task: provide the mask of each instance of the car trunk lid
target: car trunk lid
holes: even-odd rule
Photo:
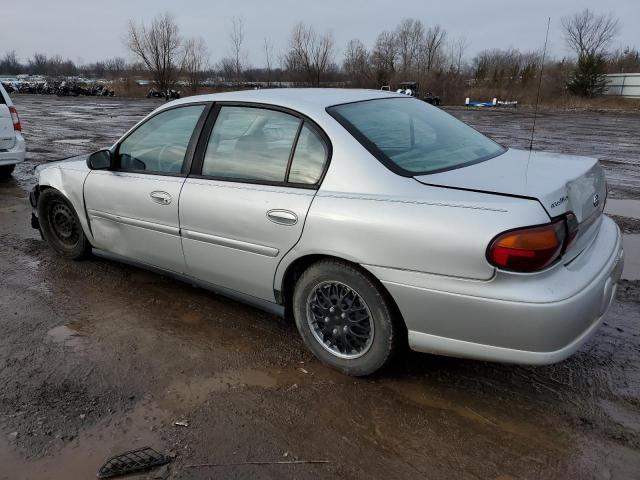
[[[568,212],[573,212],[578,220],[579,228],[578,234],[567,256],[571,258],[581,251],[595,236],[606,197],[606,184],[604,172],[597,159],[546,152],[531,152],[522,150],[510,149],[503,154],[489,160],[465,167],[434,174],[415,176],[416,180],[424,184],[534,199],[540,202],[552,219]]]

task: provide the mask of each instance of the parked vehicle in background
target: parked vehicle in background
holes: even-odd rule
[[[596,159],[505,148],[437,108],[403,94],[355,89],[264,89],[190,97],[161,106],[129,131],[110,149],[37,167],[38,181],[31,194],[32,221],[55,252],[66,258],[79,258],[90,252],[154,269],[259,306],[277,314],[292,316],[307,347],[323,362],[351,375],[367,375],[383,367],[405,342],[418,351],[494,361],[539,364],[558,362],[572,354],[596,331],[611,304],[623,266],[621,234],[615,223],[603,213],[607,190],[603,169]]]
[[[418,94],[418,86],[417,82],[402,82],[398,84],[396,92],[407,95],[415,98]]]
[[[468,96],[465,100],[465,106],[470,107],[506,107],[517,108],[518,104],[518,101],[499,100],[495,97],[490,101],[479,101],[471,100]]]
[[[22,135],[20,120],[16,109],[10,97],[2,85],[0,83],[0,177],[7,177],[13,172],[15,165],[23,161],[25,156],[25,141]]]
[[[436,106],[440,106],[440,97],[436,95],[431,92],[428,92],[423,95],[420,90],[418,82],[401,82],[398,86],[397,93],[401,93],[409,96],[419,98],[428,103]]]
[[[1,82],[1,86],[4,87],[6,93],[11,93],[18,92],[18,88],[15,86],[13,82]]]
[[[152,89],[150,89],[146,96],[148,98],[164,98],[168,101],[169,100],[179,99],[181,95],[180,96],[180,92],[172,89],[164,91]]]
[[[440,104],[440,97],[436,95],[431,92],[427,92],[423,97],[423,100],[428,103],[435,106],[439,106]]]

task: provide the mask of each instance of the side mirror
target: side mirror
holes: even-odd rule
[[[87,165],[89,169],[96,170],[102,170],[111,168],[113,159],[111,151],[107,149],[103,149],[93,153],[87,158]]]

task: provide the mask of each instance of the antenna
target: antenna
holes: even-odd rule
[[[533,145],[535,130],[537,115],[539,101],[541,88],[542,78],[546,53],[549,32],[551,17],[548,17],[548,21],[545,40],[542,58],[540,71],[539,82],[537,92],[537,96],[535,106],[533,122],[529,150],[531,151],[533,149]]]

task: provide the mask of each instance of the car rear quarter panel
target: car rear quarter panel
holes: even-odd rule
[[[540,204],[534,200],[423,185],[414,179],[396,175],[381,164],[338,124],[324,119],[321,123],[333,141],[333,157],[325,178],[310,208],[301,239],[279,266],[275,281],[276,289],[280,289],[282,279],[288,265],[302,256],[317,254],[331,255],[361,264],[487,281],[494,276],[495,270],[485,259],[486,248],[495,235],[509,229],[548,222],[549,218]]]

